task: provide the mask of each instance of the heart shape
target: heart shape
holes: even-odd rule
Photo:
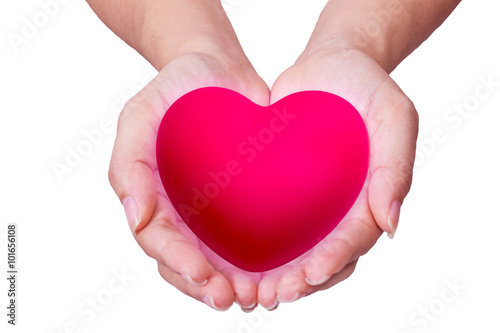
[[[215,87],[205,87],[186,93],[170,106],[160,124],[157,140],[157,162],[160,176],[168,197],[183,220],[202,242],[227,261],[246,271],[261,272],[281,266],[309,250],[331,232],[352,207],[362,188],[367,174],[369,159],[369,143],[367,131],[362,118],[354,107],[341,97],[323,91],[303,91],[288,96],[270,106],[261,107],[233,90]]]

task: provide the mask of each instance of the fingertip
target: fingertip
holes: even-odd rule
[[[263,307],[269,311],[274,310],[278,304],[276,292],[276,287],[279,281],[279,276],[275,275],[268,275],[263,278],[259,283],[257,290],[257,295],[258,303]]]
[[[228,280],[219,272],[213,271],[211,276],[209,277],[208,282],[205,286],[201,287],[201,295],[200,300],[212,308],[219,311],[225,311],[229,309],[235,301],[235,297],[234,292]]]
[[[283,296],[279,294],[278,293],[277,299],[278,303],[291,303],[296,301],[304,297],[307,294],[304,292],[296,292],[291,296]]]
[[[274,292],[273,295],[269,295],[266,297],[260,297],[258,298],[263,298],[259,300],[259,304],[263,307],[268,311],[272,311],[276,309],[278,307],[279,303],[277,296]]]
[[[322,284],[326,282],[330,277],[330,275],[324,275],[323,277],[319,278],[314,278],[310,279],[307,275],[305,279],[306,283],[310,285],[311,286],[317,286]]]
[[[223,312],[223,311],[227,311],[232,306],[233,302],[227,302],[224,300],[221,301],[219,300],[216,302],[213,296],[208,294],[205,295],[201,297],[201,301],[207,305],[211,308],[215,310]]]
[[[305,281],[308,285],[313,286],[321,285],[333,275],[342,270],[352,258],[354,249],[352,243],[340,237],[328,239],[326,239],[317,245],[315,249],[303,264],[305,279]]]
[[[127,222],[132,233],[136,236],[138,232],[146,227],[153,214],[158,198],[154,182],[152,171],[142,163],[133,162],[127,167],[122,167],[119,163],[115,163],[110,170],[110,182],[117,195],[121,201],[125,211]]]
[[[217,306],[219,307],[220,311],[226,311],[230,309],[234,303],[235,299],[233,294],[231,295],[227,294],[224,296],[217,300]]]
[[[211,308],[215,310],[221,311],[224,310],[215,304],[215,301],[212,295],[211,295],[208,294],[201,297],[201,301]]]
[[[139,232],[145,228],[149,222],[149,221],[145,219],[141,219],[139,216],[137,220],[136,219],[136,224],[135,229],[131,229],[134,235],[135,236],[136,236],[138,232]]]
[[[181,275],[185,280],[194,285],[199,286],[203,286],[207,284],[208,282],[208,278],[202,280],[198,278],[196,282],[192,277],[191,276],[191,275],[185,273],[181,273]]]
[[[276,297],[273,304],[268,307],[265,307],[267,311],[273,311],[277,309],[280,303],[279,302],[278,298]]]
[[[239,306],[240,306],[242,311],[247,313],[253,311],[257,306],[256,296],[255,298],[254,296],[250,302],[250,300],[243,297],[241,297],[236,294],[235,299],[235,303]]]
[[[300,268],[298,268],[285,274],[281,280],[278,284],[276,288],[277,299],[279,303],[290,303],[295,301],[304,296],[306,291],[311,287],[306,284],[305,277],[305,272]]]
[[[402,202],[408,191],[407,186],[403,186],[403,180],[395,180],[396,177],[390,172],[378,171],[373,175],[369,191],[369,205],[378,226],[383,232],[387,233],[388,237],[392,239],[396,231],[399,221],[400,211]]]
[[[203,286],[207,284],[210,274],[210,269],[209,265],[204,256],[200,253],[192,253],[193,257],[190,259],[191,263],[189,267],[181,268],[181,274],[186,280],[194,285]]]
[[[236,304],[240,306],[242,310],[247,312],[253,310],[257,306],[258,296],[258,292],[257,281],[260,281],[260,273],[253,273],[245,272],[235,267],[228,266],[218,270],[224,275],[231,285],[234,291]]]
[[[390,239],[393,239],[399,223],[401,204],[402,203],[398,200],[394,200],[392,203],[390,208],[388,214],[387,220],[388,230],[387,234]]]
[[[234,285],[233,281],[233,288],[235,292],[235,302],[243,309],[254,309],[257,304],[257,290],[254,285],[247,284],[243,286],[244,285]]]
[[[122,204],[124,208],[127,221],[130,229],[133,234],[135,235],[136,231],[138,231],[138,227],[140,224],[139,213],[137,204],[135,200],[132,196],[127,196],[122,202]]]

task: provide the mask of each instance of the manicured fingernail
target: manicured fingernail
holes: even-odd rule
[[[320,285],[324,283],[328,280],[330,276],[329,275],[325,275],[324,277],[318,280],[310,280],[307,276],[305,279],[306,283],[312,286],[315,286]]]
[[[205,285],[208,281],[208,279],[206,279],[202,282],[201,283],[195,282],[189,274],[184,274],[184,273],[180,275],[187,281],[193,284],[194,285],[201,286]]]
[[[275,301],[272,306],[268,307],[264,307],[267,309],[265,310],[271,311],[275,310],[278,307],[279,303],[278,299],[276,297]]]
[[[305,293],[301,293],[297,292],[293,295],[293,297],[289,299],[282,299],[278,294],[277,299],[280,304],[281,303],[289,303],[293,302],[297,300],[305,295]]]
[[[216,310],[220,311],[223,310],[219,308],[215,305],[213,297],[210,295],[206,295],[201,298],[201,299],[205,304],[212,308]]]
[[[387,223],[389,227],[390,231],[387,235],[391,239],[393,239],[399,222],[401,203],[399,200],[395,200],[391,205],[390,209]]]
[[[247,308],[249,309],[245,308],[241,308],[242,311],[246,313],[250,313],[254,311],[254,308]]]
[[[122,204],[123,204],[127,220],[131,231],[135,234],[136,229],[140,222],[138,214],[138,207],[135,201],[132,197],[127,197],[123,200]]]
[[[241,310],[246,313],[250,313],[251,312],[257,307],[257,303],[256,302],[250,306],[246,307],[241,306]]]
[[[248,306],[243,306],[239,300],[238,297],[236,297],[235,302],[237,305],[241,307],[243,311],[248,310],[252,310],[257,306],[257,302],[255,302],[252,304]]]

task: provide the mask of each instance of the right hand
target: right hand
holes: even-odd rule
[[[109,177],[111,185],[124,206],[128,222],[137,242],[148,255],[157,261],[160,274],[169,283],[184,293],[218,310],[228,309],[235,300],[244,310],[252,310],[257,304],[257,286],[260,280],[260,274],[242,271],[219,257],[202,243],[198,239],[181,219],[167,197],[159,176],[156,159],[156,136],[161,121],[169,106],[186,93],[201,87],[216,86],[235,90],[259,105],[269,105],[269,90],[266,84],[257,74],[246,58],[236,59],[232,56],[210,53],[190,53],[181,56],[168,63],[149,84],[126,104],[119,118],[117,135],[110,164]]]

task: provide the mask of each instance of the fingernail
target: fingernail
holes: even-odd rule
[[[241,308],[242,311],[246,313],[250,313],[254,311],[255,308],[247,308],[249,309],[245,308]]]
[[[236,296],[235,303],[243,309],[241,310],[246,309],[252,309],[256,307],[257,306],[257,302],[255,302],[252,304],[247,306],[243,306],[239,300]]]
[[[278,294],[277,299],[279,303],[289,303],[293,302],[297,300],[303,296],[305,295],[305,293],[301,293],[297,292],[293,295],[293,297],[289,299],[281,299],[279,295]]]
[[[126,197],[123,201],[122,203],[124,208],[127,220],[130,228],[133,234],[135,234],[136,229],[140,222],[138,214],[138,207],[135,201],[132,197]]]
[[[186,274],[184,273],[180,275],[187,281],[197,286],[201,286],[205,285],[208,281],[208,279],[206,279],[202,282],[201,283],[195,282],[189,274]]]
[[[318,280],[310,280],[307,276],[305,279],[306,283],[312,286],[315,286],[320,285],[324,283],[328,280],[330,276],[329,275],[325,275],[324,277]]]
[[[272,306],[268,307],[264,307],[267,309],[265,310],[271,311],[275,310],[278,307],[279,303],[278,299],[276,297],[275,301]]]
[[[399,200],[395,200],[391,205],[390,209],[387,223],[389,227],[390,231],[387,235],[388,235],[389,239],[393,239],[399,222],[401,203]]]
[[[256,302],[250,306],[246,307],[241,306],[241,310],[246,313],[250,313],[251,312],[257,307],[257,303]]]
[[[223,309],[221,309],[216,306],[215,305],[213,297],[210,295],[206,295],[201,298],[201,299],[205,304],[212,308],[216,310],[220,311]]]

